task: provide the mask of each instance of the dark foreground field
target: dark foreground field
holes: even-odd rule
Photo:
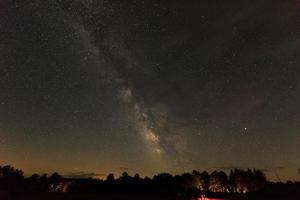
[[[196,198],[170,197],[147,196],[137,196],[115,195],[111,195],[107,196],[91,194],[75,194],[53,193],[30,193],[32,194],[25,193],[19,194],[21,193],[12,193],[0,192],[0,200],[199,200]],[[219,198],[207,198],[204,200],[296,200],[300,199],[300,197],[292,196],[270,197],[260,197],[256,196],[248,197],[250,196],[245,196],[243,197],[229,197],[221,199]]]
[[[43,193],[37,194],[39,193],[31,194],[16,194],[0,193],[0,200],[171,200],[176,199],[181,200],[179,199],[186,200],[190,200],[185,198],[164,197],[143,196],[136,196],[116,195],[111,195],[107,196],[90,194],[70,194],[56,193],[58,194],[52,193],[46,193],[48,194]]]

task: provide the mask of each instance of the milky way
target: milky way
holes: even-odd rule
[[[298,180],[300,132],[300,81],[299,33],[300,8],[298,0],[284,1],[245,1],[231,0],[224,2],[220,0],[201,1],[115,0],[47,0],[43,1],[29,0],[5,0],[0,2],[0,68],[0,146],[1,164],[11,164],[23,169],[28,173],[57,171],[71,175],[120,173],[124,170],[149,175],[163,171],[178,173],[194,169],[205,170],[240,168],[257,168],[265,170],[271,179],[279,178]]]

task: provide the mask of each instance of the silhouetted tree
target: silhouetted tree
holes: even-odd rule
[[[106,178],[107,181],[111,182],[115,181],[115,179],[114,174],[110,173]]]
[[[265,188],[267,184],[267,179],[265,174],[260,170],[258,170],[254,169],[253,174],[254,172],[255,182],[255,191],[257,191],[261,190]]]
[[[204,191],[208,191],[209,189],[210,176],[205,170],[204,172],[200,174],[200,185],[201,183],[200,189]]]
[[[55,173],[54,173],[49,177],[49,181],[52,183],[56,183],[60,181],[62,178],[56,171]]]
[[[20,170],[13,167],[9,165],[5,166],[0,166],[0,189],[10,190],[14,191],[18,190],[23,189],[24,183],[24,179],[23,172]]]
[[[229,177],[222,171],[215,171],[209,174],[205,171],[201,172],[195,170],[191,173],[185,173],[181,175],[172,176],[171,174],[163,173],[156,175],[151,179],[147,177],[141,178],[139,174],[135,174],[132,178],[126,171],[116,180],[113,174],[109,174],[105,180],[91,179],[66,179],[62,177],[57,173],[53,173],[49,178],[46,174],[40,176],[34,173],[30,178],[24,179],[22,171],[9,166],[0,166],[0,190],[19,191],[25,189],[31,192],[58,192],[81,193],[121,194],[143,194],[174,196],[197,197],[201,193],[208,193],[206,194],[217,193],[234,192],[241,193],[261,191],[273,191],[281,189],[292,194],[296,194],[300,187],[300,183],[289,182],[286,184],[272,184],[267,182],[265,174],[261,170],[252,169],[245,170],[237,169],[231,170]]]
[[[172,194],[175,192],[175,183],[172,175],[167,173],[160,173],[162,174],[155,175],[153,178],[153,188],[155,192],[156,190],[159,194],[163,195]]]
[[[49,183],[48,179],[47,174],[43,174],[39,179],[40,189],[42,191],[48,191],[49,187]]]
[[[214,172],[210,174],[210,177],[209,190],[213,192],[221,192],[223,193],[227,191],[228,187],[228,179],[227,175],[223,172],[222,171],[220,172],[214,171]]]
[[[134,176],[134,180],[137,181],[141,180],[140,179],[140,176],[137,172]]]
[[[229,178],[231,192],[235,192],[242,193],[257,191],[263,189],[266,185],[267,181],[265,176],[262,171],[253,169],[253,171],[249,169],[246,171],[238,169],[234,169],[236,170],[231,170]]]

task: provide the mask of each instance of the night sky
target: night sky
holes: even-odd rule
[[[103,177],[110,172],[118,174],[124,171],[150,176],[161,172],[180,173],[194,170],[229,170],[236,167],[261,169],[273,180],[300,180],[298,169],[300,165],[300,0],[190,0],[164,1],[156,0],[0,0],[0,164],[10,164],[24,170],[26,174],[58,171],[62,175]]]

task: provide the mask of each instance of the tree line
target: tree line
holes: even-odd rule
[[[186,173],[179,175],[174,175],[167,173],[162,173],[155,175],[151,178],[147,177],[143,178],[136,174],[132,177],[125,171],[121,176],[116,178],[114,174],[110,174],[103,180],[90,178],[80,179],[65,178],[56,173],[49,175],[51,176],[34,174],[32,176],[25,178],[22,171],[11,166],[0,166],[0,190],[32,192],[51,192],[74,193],[90,193],[113,194],[141,194],[167,196],[173,195],[178,196],[196,196],[202,194],[235,194],[261,192],[271,190],[276,190],[277,187],[284,188],[287,184],[274,183],[268,182],[265,175],[261,170],[253,169],[241,170],[243,169],[232,169],[228,175],[222,171],[213,171],[212,173],[196,171],[195,170],[190,173]],[[299,183],[293,183],[293,187],[299,189]]]

